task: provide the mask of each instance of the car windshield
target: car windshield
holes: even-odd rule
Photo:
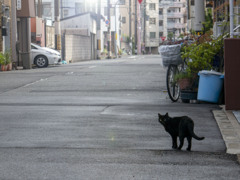
[[[40,48],[42,47],[36,44],[32,43],[32,45],[38,47],[36,48]]]

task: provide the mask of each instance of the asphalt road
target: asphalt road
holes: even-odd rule
[[[166,70],[161,67],[159,56],[129,56],[124,58],[112,60],[88,61],[68,65],[52,66],[48,68],[6,72],[0,72],[0,180],[41,179],[57,180],[94,179],[133,179],[188,180],[200,179],[215,180],[226,179],[231,180],[240,179],[240,169],[235,156],[225,154],[226,148],[215,120],[211,111],[219,107],[213,104],[185,104],[180,102],[172,103],[167,96],[165,81]],[[186,142],[182,151],[171,150],[171,139],[164,129],[158,122],[157,112],[164,113],[168,112],[170,116],[177,116],[188,115],[195,121],[195,133],[200,136],[205,136],[205,140],[201,141],[193,140],[192,152],[186,152]]]

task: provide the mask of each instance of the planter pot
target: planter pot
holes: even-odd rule
[[[181,90],[187,89],[191,88],[192,84],[192,81],[188,78],[184,78],[179,80],[178,79],[178,84]]]
[[[10,64],[6,65],[7,67],[7,71],[11,71],[12,69],[12,63],[8,63]]]
[[[197,96],[198,92],[189,90],[181,90],[181,96],[180,96],[182,100],[182,102],[187,103],[189,103],[191,99],[192,100],[197,100]]]
[[[7,65],[1,65],[1,71],[7,71]]]

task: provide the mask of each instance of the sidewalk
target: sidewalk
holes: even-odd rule
[[[240,111],[231,111],[225,110],[225,106],[222,106],[222,110],[214,110],[213,113],[220,130],[225,143],[227,150],[225,151],[229,154],[236,154],[238,157],[238,161],[240,162],[240,118]]]

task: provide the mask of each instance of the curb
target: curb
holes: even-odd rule
[[[238,162],[240,165],[240,125],[235,117],[232,112],[233,111],[226,111],[224,107],[223,108],[222,110],[214,110],[213,113],[214,116],[219,128],[221,133],[227,149],[226,152],[226,153],[231,154],[235,154],[237,157]]]

